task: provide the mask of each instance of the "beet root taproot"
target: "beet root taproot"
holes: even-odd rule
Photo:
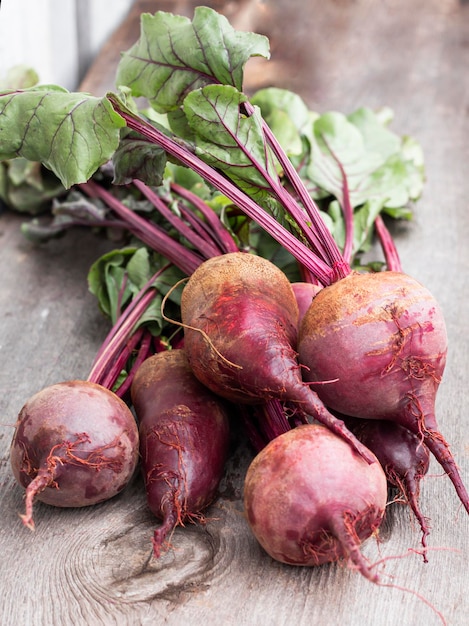
[[[299,426],[273,439],[252,461],[246,474],[244,490],[244,508],[250,528],[263,549],[275,560],[291,565],[312,566],[343,560],[354,566],[369,580],[378,582],[379,577],[360,550],[361,543],[378,531],[384,517],[387,498],[387,482],[382,468],[377,459],[371,464],[365,461],[345,442],[322,425],[308,424]]]
[[[429,533],[428,519],[422,513],[419,502],[421,481],[428,471],[430,463],[430,453],[427,447],[418,436],[399,424],[388,420],[378,420],[358,418],[343,418],[347,425],[364,444],[375,454],[383,468],[389,484],[398,490],[398,499],[408,504],[420,526],[424,562],[428,561],[426,554],[427,540]]]
[[[175,349],[165,352],[160,352],[146,359],[138,369],[131,384],[131,396],[139,424],[141,462],[148,505],[153,514],[161,521],[161,525],[155,529],[153,537],[153,555],[159,557],[163,546],[177,525],[183,526],[187,521],[203,521],[202,512],[214,499],[222,477],[229,449],[230,435],[228,404],[202,385],[192,373],[183,349]]]
[[[365,418],[393,420],[419,436],[441,465],[451,480],[462,503],[469,513],[469,497],[448,444],[439,429],[435,415],[435,398],[445,367],[447,352],[447,336],[444,318],[441,309],[430,291],[410,276],[399,272],[386,271],[366,274],[353,273],[317,293],[300,326],[298,350],[304,379],[309,382],[330,381],[315,387],[325,405],[343,415]]]
[[[10,450],[10,458],[12,470],[18,484],[25,488],[25,514],[20,516],[27,527],[34,529],[33,502],[37,500],[58,507],[81,507],[96,504],[111,498],[123,490],[134,474],[138,463],[138,431],[135,419],[126,404],[109,389],[88,381],[74,380],[51,385],[30,397],[19,413]]]
[[[292,403],[345,439],[365,458],[373,462],[369,452],[340,421],[328,411],[316,393],[303,381],[297,358],[298,306],[290,283],[284,273],[267,259],[243,252],[234,252],[211,258],[200,265],[187,282],[181,297],[181,314],[184,331],[184,347],[191,367],[196,377],[213,392],[233,402],[255,404],[275,399]]]

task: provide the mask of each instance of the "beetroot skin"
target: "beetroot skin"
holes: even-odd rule
[[[296,351],[299,311],[294,293],[286,275],[276,266],[266,259],[248,253],[236,252],[211,258],[200,265],[187,282],[181,297],[181,313],[184,330],[184,348],[195,376],[213,392],[231,401],[246,404],[256,404],[271,400],[289,401],[345,439],[365,458],[372,460],[367,449],[348,431],[343,422],[331,414],[315,392],[303,382]]]
[[[19,414],[10,452],[11,466],[17,482],[26,489],[26,510],[22,518],[25,525],[33,529],[32,507],[34,499],[59,507],[79,507],[96,504],[114,496],[125,487],[134,473],[138,460],[138,430],[134,417],[125,403],[113,393],[102,386],[86,381],[75,380],[52,385],[33,395],[25,404]]]
[[[308,282],[295,282],[291,284],[297,303],[299,311],[299,316],[298,323],[300,324],[306,312],[309,308],[314,298],[322,288],[322,286]]]
[[[201,511],[213,501],[223,474],[228,452],[230,431],[227,404],[200,383],[193,374],[188,364],[184,350],[176,349],[158,353],[146,359],[137,371],[131,386],[131,396],[139,423],[142,466],[149,508],[162,523],[154,532],[153,543],[154,555],[158,558],[162,546],[175,527],[189,521],[202,520]]]
[[[396,488],[399,492],[398,501],[408,503],[412,510],[420,526],[422,534],[421,543],[424,549],[423,554],[424,561],[427,562],[426,549],[429,531],[428,520],[422,513],[419,502],[420,490],[420,482],[427,473],[430,465],[430,453],[427,447],[418,436],[399,424],[388,420],[378,420],[354,418],[344,418],[347,425],[366,446],[376,455],[384,470],[389,484]]]
[[[292,565],[313,566],[344,559],[352,564],[366,577],[374,582],[378,582],[378,577],[362,554],[359,547],[362,541],[376,533],[383,519],[387,497],[387,482],[382,468],[377,459],[371,465],[357,455],[346,442],[321,425],[300,425],[274,439],[255,457],[248,469],[245,481],[244,502],[247,519],[255,537],[270,556],[278,561]]]
[[[387,419],[398,423],[420,437],[451,479],[462,503],[469,513],[469,497],[447,443],[440,432],[435,415],[435,398],[445,367],[447,351],[447,335],[442,311],[432,294],[416,280],[400,272],[385,271],[365,274],[354,273],[319,291],[302,321],[299,337],[298,351],[304,379],[309,382],[328,382],[313,386],[327,407],[344,415],[375,419]]]

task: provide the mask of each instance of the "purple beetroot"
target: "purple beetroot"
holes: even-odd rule
[[[309,308],[315,296],[322,288],[322,286],[318,284],[314,284],[310,282],[295,282],[291,284],[298,305],[299,313],[298,323],[300,324],[306,312]]]
[[[275,560],[292,565],[313,566],[343,560],[353,565],[369,580],[378,582],[378,575],[361,552],[360,544],[378,531],[384,516],[387,498],[387,482],[382,468],[377,459],[372,463],[365,462],[342,438],[335,435],[322,425],[310,424],[299,426],[275,438],[257,454],[248,469],[245,480],[244,501],[246,516],[254,535],[265,550]]]
[[[301,324],[298,348],[304,379],[313,385],[325,405],[341,414],[364,418],[392,420],[413,432],[423,441],[448,474],[462,503],[469,513],[469,498],[449,446],[439,430],[435,415],[435,398],[444,370],[447,352],[447,335],[442,311],[432,294],[416,280],[400,272],[387,271],[378,273],[352,274],[322,289],[315,297]]]
[[[296,350],[298,319],[298,306],[290,283],[284,273],[270,261],[248,253],[234,252],[211,258],[202,263],[191,276],[183,291],[181,299],[181,313],[184,330],[184,346],[191,368],[198,379],[215,393],[233,402],[256,404],[276,399],[298,405],[307,413],[345,439],[366,459],[373,461],[368,449],[359,442],[343,423],[329,412],[309,385],[303,383]]]
[[[77,380],[51,385],[32,396],[25,404],[19,414],[11,446],[10,456],[13,473],[18,483],[26,489],[26,509],[22,519],[26,526],[33,529],[33,502],[37,500],[59,507],[81,507],[102,502],[118,494],[127,484],[135,472],[138,460],[138,432],[135,420],[127,405],[112,392],[102,386],[86,381]]]
[[[399,495],[411,508],[420,526],[422,534],[421,542],[424,549],[424,561],[427,562],[426,551],[427,543],[426,539],[429,533],[428,521],[421,512],[419,501],[421,481],[428,471],[430,463],[430,453],[427,447],[418,436],[399,424],[388,420],[383,420],[343,418],[347,425],[364,444],[375,454],[383,468],[389,484],[398,489]]]
[[[228,452],[230,431],[227,404],[201,384],[194,376],[189,366],[183,349],[175,349],[156,354],[146,359],[138,369],[132,382],[131,395],[139,423],[141,463],[149,508],[156,517],[161,520],[161,525],[154,531],[153,552],[156,558],[176,526],[203,519],[202,512],[214,499],[223,474]]]

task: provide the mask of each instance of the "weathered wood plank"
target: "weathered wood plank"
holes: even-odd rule
[[[37,504],[35,534],[23,529],[16,513],[22,508],[22,494],[10,475],[8,452],[14,420],[26,397],[43,386],[65,378],[85,376],[107,327],[86,287],[85,275],[90,263],[110,244],[78,231],[36,250],[19,234],[20,217],[4,214],[0,218],[0,262],[3,269],[0,290],[0,376],[1,514],[0,525],[2,605],[0,611],[1,625],[88,624],[166,624],[203,623],[255,626],[297,624],[368,625],[441,624],[436,614],[413,594],[371,585],[353,571],[336,565],[301,569],[277,564],[265,555],[248,532],[241,504],[242,480],[249,458],[247,451],[236,450],[207,525],[178,529],[173,536],[174,548],[157,561],[151,558],[150,538],[155,521],[147,510],[139,476],[125,492],[108,503],[84,510],[61,510]],[[272,61],[254,63],[248,73],[248,86],[274,84],[296,90],[319,112],[334,109],[348,113],[360,106],[390,106],[396,114],[393,129],[416,137],[424,147],[428,180],[413,223],[396,228],[397,243],[405,270],[423,282],[437,295],[447,319],[450,348],[447,370],[437,401],[439,420],[465,478],[469,483],[469,439],[466,416],[469,394],[465,381],[469,349],[466,315],[469,268],[469,230],[468,197],[469,127],[469,5],[452,0],[361,0],[324,3],[319,0],[278,0],[260,3],[251,2],[225,3],[226,12],[238,10],[233,22],[271,37]],[[405,507],[392,506],[378,544],[370,540],[363,548],[369,559],[403,556],[386,564],[387,582],[419,592],[442,612],[451,626],[464,626],[469,612],[467,554],[469,524],[449,484],[435,463],[423,486],[422,508],[432,521],[430,564],[407,550],[419,546],[419,532]],[[96,94],[113,87],[113,72],[120,50],[128,48],[138,35],[138,12],[162,9],[189,15],[194,2],[149,2],[137,2],[128,20],[104,48],[83,86]],[[207,3],[222,10],[222,2]]]

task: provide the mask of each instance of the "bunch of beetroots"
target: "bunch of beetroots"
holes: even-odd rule
[[[244,498],[247,520],[264,549],[276,559],[290,564],[313,565],[341,559],[352,563],[364,576],[377,583],[377,574],[359,551],[361,542],[377,532],[385,512],[388,482],[400,488],[421,524],[424,559],[428,526],[418,507],[418,486],[432,454],[448,475],[464,508],[469,512],[469,497],[450,449],[435,418],[435,399],[445,366],[448,340],[441,308],[427,288],[403,272],[392,270],[364,273],[352,271],[349,254],[342,255],[298,173],[256,108],[230,83],[222,90],[219,75],[205,75],[203,88],[194,79],[179,93],[180,84],[174,86],[175,105],[186,115],[194,145],[163,130],[125,107],[119,98],[108,93],[107,102],[125,126],[198,175],[293,255],[304,275],[320,285],[292,287],[285,274],[268,259],[235,249],[217,227],[211,246],[205,246],[209,222],[171,217],[171,223],[191,245],[175,244],[163,229],[154,229],[91,181],[84,185],[85,192],[108,203],[131,232],[190,276],[180,299],[184,347],[145,359],[132,381],[131,394],[137,419],[107,388],[90,381],[66,383],[46,389],[26,403],[19,416],[11,452],[14,475],[26,489],[25,523],[32,527],[32,500],[36,498],[60,506],[79,506],[99,502],[118,493],[130,479],[140,454],[150,510],[162,521],[153,538],[154,555],[158,555],[176,525],[198,518],[215,496],[228,451],[228,407],[284,407],[305,417],[306,422],[274,437],[257,454],[247,472]],[[353,239],[353,210],[347,199],[346,173],[342,169],[347,243]],[[225,152],[227,137],[232,150],[242,155],[240,170],[255,173],[248,185]],[[288,218],[279,221],[261,204],[264,197]],[[208,127],[195,106],[202,96],[210,112]],[[250,132],[263,142],[262,149],[250,150]],[[183,68],[190,80],[195,68],[190,59]],[[380,429],[365,428],[365,422],[387,424]],[[137,184],[147,198],[154,198],[141,183]],[[94,415],[103,414],[98,430]],[[164,58],[164,84],[169,79]],[[199,7],[198,16],[211,10]],[[281,222],[295,225],[290,231]],[[59,402],[49,401],[58,392]]]
[[[264,259],[243,253],[233,253],[208,260],[194,272],[183,291],[181,305],[187,357],[197,378],[217,394],[233,402],[251,404],[266,402],[273,398],[298,406],[324,428],[331,434],[349,444],[354,461],[372,474],[378,473],[396,484],[396,471],[407,477],[409,466],[400,469],[385,462],[387,474],[377,460],[381,455],[375,446],[371,454],[370,438],[364,439],[336,415],[391,422],[412,435],[411,447],[415,452],[422,446],[424,457],[416,481],[428,470],[427,449],[439,460],[468,511],[468,496],[449,448],[437,427],[434,411],[435,396],[444,368],[447,346],[445,327],[441,310],[429,291],[407,275],[396,272],[369,274],[354,273],[316,292],[301,322],[298,339],[296,334],[299,313],[293,289],[281,272]],[[290,521],[281,528],[272,526],[280,505],[262,485],[283,485],[284,473],[275,470],[282,454],[289,458],[292,441],[320,437],[318,429],[302,428],[293,434],[282,435],[260,452],[262,459],[276,454],[277,461],[255,462],[249,471],[245,502],[249,522],[265,549],[277,559],[296,564],[319,563],[345,556],[374,579],[357,557],[357,548],[361,539],[374,533],[384,512],[382,480],[373,516],[352,502],[340,504],[343,528],[338,532],[337,507],[332,507],[329,521],[323,507],[316,512],[313,494],[299,495],[300,503],[292,493],[282,505],[282,519]],[[307,484],[305,464],[288,463],[290,480],[294,474],[299,485]],[[348,482],[353,471],[338,459],[331,470]],[[331,486],[324,470],[322,498],[330,501]],[[409,445],[409,436],[394,444],[399,449]],[[374,502],[372,488],[363,498],[363,503]],[[428,530],[421,515],[424,546]],[[318,548],[316,536],[328,537]],[[304,500],[310,502],[311,510],[304,513]],[[299,507],[303,512],[301,522],[296,519]],[[300,546],[294,556],[292,542]],[[358,443],[360,439],[366,441],[365,449]],[[349,539],[344,540],[344,527]],[[282,486],[282,494],[290,491]]]
[[[274,400],[296,408],[317,424],[301,425],[275,437],[258,453],[247,472],[244,498],[247,520],[259,542],[272,557],[289,564],[314,565],[345,558],[373,582],[379,579],[359,550],[361,542],[377,532],[386,508],[387,481],[401,488],[421,523],[425,549],[428,529],[417,505],[418,482],[428,469],[429,450],[445,469],[467,510],[467,494],[447,444],[438,430],[434,414],[435,396],[445,363],[446,335],[441,311],[428,291],[408,276],[394,272],[351,274],[328,287],[310,290],[311,303],[300,312],[295,290],[281,270],[268,260],[245,252],[221,254],[201,263],[185,285],[180,303],[185,347],[159,353],[144,360],[134,376],[131,393],[139,427],[125,403],[107,389],[92,382],[75,381],[52,386],[30,398],[20,413],[11,451],[12,466],[18,482],[26,488],[25,524],[32,526],[32,498],[58,506],[82,506],[102,501],[120,492],[136,469],[139,448],[149,508],[161,522],[152,539],[156,557],[176,526],[203,517],[201,511],[213,501],[223,473],[229,445],[229,407],[265,405]],[[369,423],[381,424],[380,434],[370,435]],[[409,471],[413,462],[417,468],[412,482]],[[383,452],[386,446],[399,452]],[[404,447],[409,453],[402,463]]]
[[[140,456],[149,508],[161,522],[153,537],[153,553],[158,556],[177,525],[204,518],[202,512],[214,499],[228,453],[228,406],[262,407],[266,414],[275,405],[299,412],[309,424],[272,437],[250,468],[246,479],[245,504],[248,522],[264,549],[275,558],[290,564],[311,565],[345,558],[371,580],[378,579],[358,549],[362,541],[375,533],[385,515],[385,481],[399,488],[421,525],[424,560],[429,526],[418,505],[419,482],[428,469],[430,452],[438,460],[454,485],[462,503],[469,510],[467,493],[448,445],[438,429],[435,416],[435,398],[445,365],[447,341],[442,311],[428,290],[399,270],[364,274],[342,270],[330,284],[290,283],[285,274],[271,262],[253,254],[233,250],[196,262],[181,296],[181,324],[184,329],[183,349],[165,351],[145,359],[133,377],[131,396],[137,421],[121,399],[95,379],[56,384],[34,395],[21,410],[11,448],[11,460],[15,478],[26,490],[25,525],[33,527],[32,507],[34,498],[56,506],[83,506],[101,502],[119,493],[133,477]],[[307,493],[292,489],[282,508],[287,525],[275,527],[278,505],[267,485],[286,484],[281,466],[300,442],[304,442],[303,463],[289,463],[289,481],[315,484]],[[335,450],[345,446],[349,454],[339,453],[341,462],[331,463],[330,477],[317,486],[314,469],[320,458],[335,458]],[[350,481],[354,466],[366,493],[346,499],[346,493],[333,490],[332,485]]]

